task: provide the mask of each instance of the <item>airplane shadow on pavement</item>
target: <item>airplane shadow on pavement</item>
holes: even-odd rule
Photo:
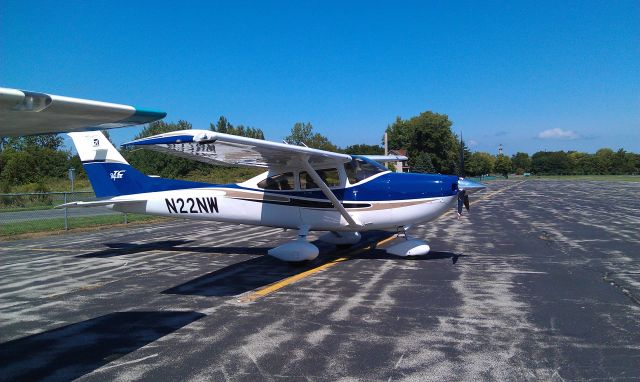
[[[261,256],[233,264],[206,274],[182,284],[163,291],[163,294],[193,295],[206,296],[234,296],[268,285],[317,266],[315,263],[304,263],[300,265],[294,266],[269,256]],[[262,247],[262,253],[266,255],[266,249]],[[217,252],[220,248],[209,248]]]
[[[140,244],[132,243],[106,243],[107,249],[75,256],[78,258],[106,258],[141,253],[156,250],[171,252],[191,252],[204,253],[247,254],[252,255],[265,254],[267,249],[255,247],[219,247],[197,246],[185,246],[183,245],[193,242],[188,240],[169,240]]]
[[[402,257],[391,255],[387,253],[384,249],[376,249],[354,256],[349,256],[350,259],[387,259],[399,261],[433,261],[438,260],[451,259],[452,264],[456,264],[462,258],[469,257],[469,255],[460,254],[444,251],[430,251],[427,255]]]
[[[161,292],[164,294],[195,295],[209,297],[236,296],[274,283],[322,265],[335,259],[335,255],[321,255],[315,261],[291,264],[266,256],[261,256],[227,266]],[[351,256],[347,255],[348,261],[360,259],[388,259],[394,261],[429,261],[451,259],[452,263],[456,264],[460,258],[466,257],[466,255],[449,252],[442,252],[434,251],[424,256],[416,256],[403,258],[387,254],[383,249],[372,249],[360,254]],[[209,249],[217,252],[220,248],[210,248]],[[261,249],[266,253],[265,248]]]
[[[67,381],[74,380],[189,324],[205,316],[201,313],[192,311],[130,311],[112,313],[44,332],[17,339],[0,344],[0,381],[23,381],[32,380]]]

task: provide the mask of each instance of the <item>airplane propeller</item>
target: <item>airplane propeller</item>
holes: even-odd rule
[[[487,188],[484,184],[465,179],[464,162],[464,142],[462,139],[462,134],[460,134],[460,153],[459,158],[460,162],[458,166],[458,192],[461,193],[464,191],[467,195],[480,190]],[[469,210],[469,197],[465,196],[464,206]]]

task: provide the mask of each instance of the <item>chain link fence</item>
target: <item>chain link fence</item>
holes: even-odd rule
[[[6,235],[18,231],[37,231],[39,227],[48,230],[76,228],[84,224],[103,221],[108,221],[112,223],[120,222],[127,223],[127,214],[110,210],[104,207],[70,208],[55,209],[54,207],[65,203],[80,201],[89,201],[95,199],[95,193],[88,191],[83,192],[55,192],[33,193],[12,193],[0,194],[0,234]],[[99,218],[111,215],[109,219]]]

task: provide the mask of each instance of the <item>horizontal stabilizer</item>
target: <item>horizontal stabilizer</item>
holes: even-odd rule
[[[91,201],[87,202],[81,201],[72,202],[56,206],[55,209],[69,208],[92,207],[99,207],[113,205],[121,205],[144,204],[148,201],[144,200],[101,200],[99,201]]]
[[[132,106],[81,99],[7,88],[0,88],[0,136],[19,136],[106,129],[149,123],[166,117],[165,112],[136,108]]]

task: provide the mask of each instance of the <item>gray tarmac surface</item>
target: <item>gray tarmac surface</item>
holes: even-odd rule
[[[640,380],[640,183],[535,181],[494,181],[483,195],[472,195],[472,211],[459,222],[452,213],[412,231],[412,235],[428,239],[433,251],[425,257],[408,259],[389,257],[380,248],[361,251],[336,262],[344,254],[327,245],[312,264],[294,267],[264,255],[267,249],[290,239],[294,233],[269,228],[174,220],[157,225],[135,226],[0,243],[0,380],[188,380],[273,381],[384,380]],[[257,289],[327,263],[326,268],[260,298]],[[373,232],[366,239],[375,242],[386,236]]]

